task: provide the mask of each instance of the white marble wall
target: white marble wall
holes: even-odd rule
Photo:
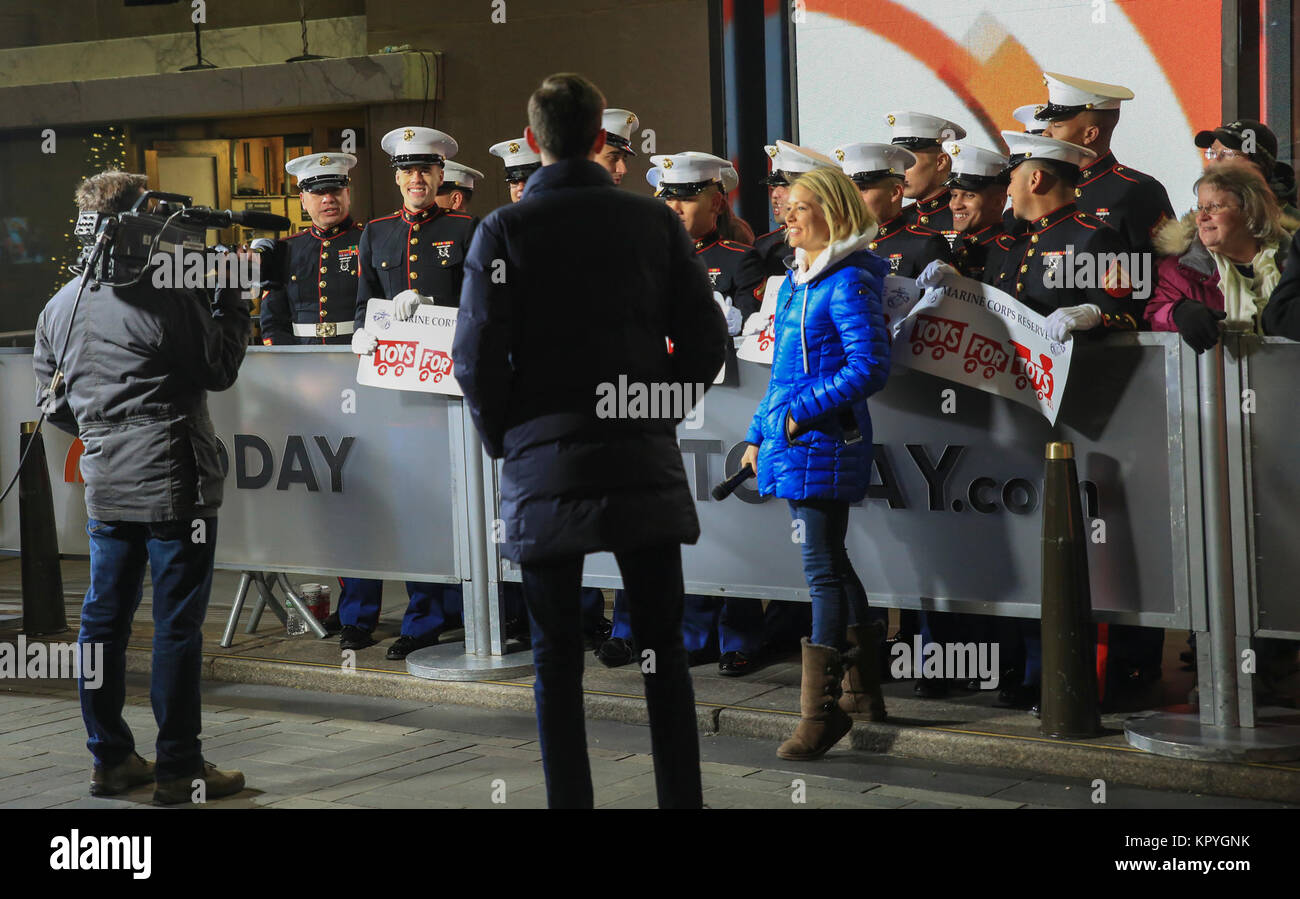
[[[81,43],[72,43],[0,50],[0,87],[100,79],[174,72],[195,62],[194,35],[190,32]],[[302,53],[301,24],[296,22],[263,26],[220,29],[202,28],[203,59],[221,68],[279,63]],[[367,19],[363,16],[308,20],[307,31],[310,53],[334,57],[352,57],[365,55]]]

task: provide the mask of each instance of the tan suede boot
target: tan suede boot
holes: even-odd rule
[[[837,704],[837,696],[843,671],[839,652],[833,647],[814,644],[804,637],[802,643],[801,718],[793,736],[780,745],[777,751],[779,758],[790,760],[809,760],[821,757],[851,729],[852,721]]]
[[[879,654],[882,629],[878,623],[849,626],[846,635],[851,648],[842,656],[845,671],[839,707],[849,715],[867,715],[873,721],[885,721],[886,712],[879,676]]]

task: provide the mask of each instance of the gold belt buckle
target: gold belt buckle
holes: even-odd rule
[[[319,322],[316,327],[316,336],[322,338],[331,338],[337,336],[337,325],[333,322]]]

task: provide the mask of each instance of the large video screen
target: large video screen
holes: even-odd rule
[[[1002,152],[998,131],[1023,129],[1011,116],[1017,106],[1048,101],[1041,72],[1049,71],[1130,87],[1136,99],[1124,103],[1111,147],[1118,162],[1152,175],[1164,183],[1176,211],[1183,212],[1196,203],[1190,189],[1204,162],[1193,142],[1195,132],[1221,124],[1221,3],[1211,0],[809,0],[794,12],[799,141],[825,152],[840,144],[858,141],[889,142],[891,132],[884,115],[895,110],[925,111],[964,125],[970,141]]]

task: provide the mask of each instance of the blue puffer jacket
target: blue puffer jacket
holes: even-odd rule
[[[884,387],[889,373],[889,343],[881,306],[881,292],[889,264],[866,249],[872,234],[849,238],[830,245],[818,259],[805,283],[796,283],[797,271],[789,272],[778,296],[774,325],[776,343],[769,384],[745,439],[759,447],[758,482],[760,493],[793,500],[818,499],[857,502],[865,497],[873,454],[872,429],[866,398]],[[845,415],[850,409],[863,440],[848,446],[843,441]],[[793,441],[786,439],[786,413],[792,414],[798,431]]]

